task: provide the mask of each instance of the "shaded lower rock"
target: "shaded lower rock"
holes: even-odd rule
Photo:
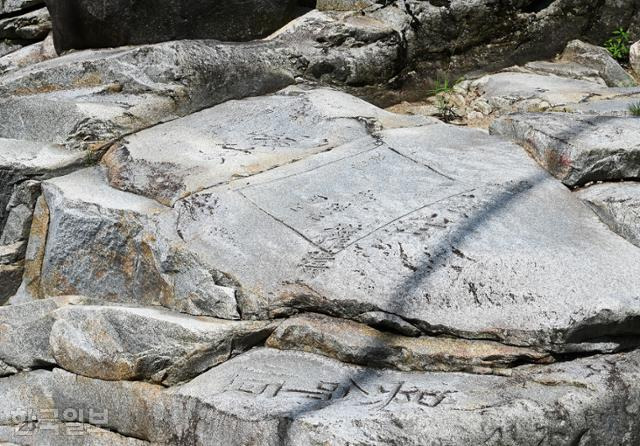
[[[615,232],[640,248],[640,183],[630,182],[624,182],[622,183],[613,183],[597,184],[581,190],[575,193],[579,198],[588,204],[605,223]]]
[[[635,118],[562,113],[524,113],[505,116],[495,121],[490,128],[491,133],[511,139],[521,144],[543,167],[569,187],[581,186],[594,181],[610,181],[640,178],[640,120]]]
[[[548,366],[531,365],[515,368],[512,377],[505,377],[456,373],[426,373],[382,371],[348,365],[317,355],[268,349],[255,349],[218,366],[185,385],[168,389],[143,383],[110,382],[81,377],[59,370],[53,372],[52,394],[56,407],[68,407],[88,414],[90,409],[108,414],[105,427],[121,434],[155,442],[177,445],[196,445],[367,444],[373,445],[404,444],[440,444],[456,445],[483,444],[531,446],[547,443],[556,445],[583,444],[617,444],[631,446],[640,441],[640,426],[638,422],[639,373],[640,357],[637,352],[608,356],[596,356]]]
[[[277,325],[272,322],[235,322],[191,317],[159,309],[109,306],[83,306],[61,309],[54,314],[56,321],[51,331],[50,342],[54,358],[60,366],[79,375],[108,380],[142,380],[170,386],[188,380],[258,344],[262,344]]]
[[[381,332],[362,324],[315,314],[307,314],[293,317],[284,321],[268,339],[266,346],[283,350],[296,350],[324,355],[345,362],[375,367],[396,369],[406,371],[461,371],[485,374],[509,374],[511,367],[525,363],[549,363],[554,361],[548,353],[520,347],[514,347],[490,341],[478,341],[441,337],[422,337],[412,338]]]
[[[77,423],[67,423],[47,418],[43,420],[23,423],[17,426],[0,426],[0,443],[4,446],[130,446],[143,446],[151,444],[145,441],[126,437],[118,434],[89,424]],[[55,410],[45,410],[45,417],[51,417]],[[67,414],[74,413],[73,409],[68,410]]]
[[[0,39],[12,39],[30,41],[35,41],[42,40],[48,35],[52,28],[49,13],[46,7],[17,16],[0,19]]]

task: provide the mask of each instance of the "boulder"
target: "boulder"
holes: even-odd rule
[[[173,206],[179,199],[217,184],[225,183],[235,178],[245,177],[283,165],[367,136],[384,129],[431,124],[437,121],[426,118],[397,115],[387,112],[352,96],[329,89],[317,89],[307,90],[296,87],[291,87],[273,95],[228,102],[174,121],[132,135],[113,145],[101,162],[106,165],[110,184],[114,187],[154,199],[168,206]]]
[[[109,306],[83,306],[64,308],[55,313],[56,321],[51,331],[50,340],[53,356],[61,367],[80,375],[107,380],[143,380],[168,385],[186,381],[246,350],[264,341],[276,325],[268,322],[236,322],[192,317],[158,309]]]
[[[462,371],[485,374],[509,374],[511,367],[525,363],[549,363],[554,361],[551,355],[530,349],[510,346],[490,341],[475,341],[443,337],[408,337],[382,332],[359,323],[315,314],[307,314],[290,318],[283,322],[269,338],[266,346],[283,350],[296,350],[323,355],[345,362],[373,367],[411,371]]]
[[[630,64],[635,73],[640,76],[640,41],[634,43],[630,48]]]
[[[0,361],[19,370],[26,370],[34,368],[49,366],[55,364],[49,345],[49,337],[54,321],[53,312],[59,308],[69,305],[82,303],[83,299],[79,297],[59,297],[50,299],[39,300],[23,304],[0,307]]]
[[[44,370],[36,370],[31,372],[0,378],[0,395],[2,395],[2,403],[0,407],[0,426],[11,426],[15,434],[16,428],[37,418],[37,414],[47,412],[51,414],[54,408],[54,403],[52,397],[52,372]],[[2,438],[0,432],[0,442]]]
[[[12,13],[16,13],[22,10],[29,9],[44,4],[44,0],[0,0],[0,15],[8,14]]]
[[[609,334],[633,331],[640,311],[639,284],[632,284],[640,275],[628,269],[640,268],[640,251],[613,233],[569,191],[535,164],[520,147],[479,131],[440,125],[382,131],[373,145],[366,139],[254,176],[205,190],[177,203],[178,230],[187,247],[215,270],[234,279],[237,294],[242,297],[243,315],[263,315],[267,304],[271,317],[303,310],[356,319],[362,314],[377,310],[401,317],[427,334],[448,334],[458,337],[499,340],[512,345],[541,346],[551,351],[610,350],[600,342]]]
[[[53,38],[51,33],[41,42],[35,43],[24,47],[0,58],[0,74],[4,74],[13,71],[17,70],[26,66],[34,64],[57,57],[57,54],[53,45]]]
[[[46,8],[41,8],[22,15],[9,17],[4,19],[0,19],[0,39],[8,39],[32,41],[42,40],[48,35],[52,28],[49,14]]]
[[[505,116],[495,121],[490,129],[492,133],[517,141],[547,170],[569,187],[581,186],[594,181],[610,181],[640,178],[640,120],[632,117],[623,117],[560,113],[522,113]]]
[[[164,0],[135,2],[124,0],[47,0],[47,5],[51,13],[54,26],[54,37],[57,50],[62,51],[72,49],[113,47],[185,39],[213,39],[227,41],[246,41],[265,36],[279,28],[292,18],[296,4],[296,0],[233,0],[213,4],[209,1]]]
[[[624,182],[622,183],[609,183],[597,184],[581,190],[576,193],[579,198],[588,204],[609,227],[615,232],[640,248],[640,183],[630,182]]]
[[[608,51],[604,48],[589,44],[575,39],[568,44],[562,56],[562,60],[570,62],[574,62],[590,68],[596,69],[609,87],[622,87],[637,86],[636,81],[616,62]]]

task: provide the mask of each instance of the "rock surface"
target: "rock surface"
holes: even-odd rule
[[[142,380],[170,385],[188,380],[265,340],[273,329],[275,324],[267,322],[233,322],[209,319],[199,319],[152,308],[134,308],[107,306],[84,306],[61,309],[55,313],[56,321],[51,330],[50,341],[53,356],[60,366],[79,375],[108,380]]]
[[[582,42],[578,40],[574,40],[568,44],[562,56],[563,60],[580,64],[589,68],[595,69],[610,87],[623,87],[636,86],[637,84],[631,75],[626,72],[613,58],[609,52],[604,48]]]
[[[550,355],[530,349],[514,347],[488,341],[471,341],[442,337],[423,337],[413,338],[384,333],[359,323],[313,314],[293,317],[282,323],[267,341],[266,346],[283,350],[296,350],[323,355],[345,362],[373,367],[396,369],[406,371],[466,371],[483,374],[498,373],[509,374],[508,368],[527,362],[540,363],[554,362]]]
[[[594,181],[610,181],[640,178],[640,119],[592,115],[577,115],[561,113],[526,113],[508,115],[494,122],[491,128],[491,132],[522,143],[530,154],[544,167],[557,178],[570,187],[581,186]]]
[[[630,48],[630,62],[631,66],[637,75],[640,75],[640,41],[634,43]]]
[[[18,16],[0,19],[0,39],[8,39],[34,41],[42,40],[48,35],[52,28],[49,14],[46,8],[43,8]]]
[[[588,204],[611,229],[640,248],[640,183],[627,182],[625,183],[619,183],[597,184],[577,192],[577,196]]]
[[[212,4],[208,1],[162,0],[132,3],[125,0],[47,0],[47,5],[51,13],[54,24],[54,37],[58,51],[73,49],[113,47],[185,39],[213,39],[227,41],[246,41],[265,36],[281,27],[292,18],[296,4],[295,0],[234,0]]]

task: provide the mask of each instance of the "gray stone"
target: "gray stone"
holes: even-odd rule
[[[57,51],[72,49],[112,47],[186,39],[213,39],[227,41],[246,41],[265,36],[279,28],[292,18],[296,4],[296,0],[257,0],[229,1],[212,4],[208,1],[161,0],[150,3],[133,3],[123,0],[46,0],[52,17]]]
[[[10,54],[18,50],[24,46],[18,42],[9,40],[0,40],[0,57]]]
[[[43,188],[47,206],[46,218],[35,219],[32,238],[28,247],[25,280],[30,281],[29,292],[34,296],[79,294],[107,301],[145,305],[161,305],[184,313],[231,319],[240,319],[236,293],[227,283],[226,279],[201,262],[194,254],[185,249],[175,230],[175,216],[171,209],[143,197],[109,187],[104,172],[99,168],[91,168],[45,182]]]
[[[0,74],[4,74],[34,64],[57,57],[57,54],[53,45],[53,39],[52,34],[49,34],[43,41],[29,45],[0,58]]]
[[[361,11],[376,5],[375,1],[369,0],[318,0],[316,3],[316,8],[321,11]]]
[[[597,83],[606,86],[606,82],[601,76],[600,72],[596,69],[587,67],[578,63],[570,62],[563,62],[536,61],[525,64],[523,72],[532,72],[538,74],[549,75],[549,74],[565,78],[569,78]],[[508,70],[513,72],[516,68]]]
[[[576,192],[577,196],[588,204],[598,215],[612,230],[631,242],[640,247],[640,183],[626,182],[624,183],[613,183],[597,184]]]
[[[66,423],[50,419],[46,419],[21,426],[0,426],[0,443],[4,446],[36,446],[40,445],[53,446],[140,446],[149,445],[149,443],[138,439],[125,437],[116,433],[87,424],[77,423]],[[48,411],[46,416],[50,416],[54,411]],[[67,409],[70,414],[72,410]]]
[[[275,324],[267,322],[235,322],[191,317],[158,309],[109,306],[84,306],[64,308],[55,312],[56,321],[51,331],[50,342],[54,358],[61,367],[80,375],[107,380],[142,380],[167,385],[186,381],[264,341],[275,328]]]
[[[314,314],[307,314],[286,319],[269,338],[266,346],[283,350],[296,350],[323,355],[345,362],[372,367],[394,369],[406,371],[461,371],[484,374],[509,374],[511,367],[525,363],[549,363],[554,361],[550,354],[525,348],[509,346],[489,341],[476,341],[442,337],[407,337],[381,332],[365,325],[350,321]]]
[[[298,352],[284,352],[271,349],[255,349],[210,370],[187,384],[169,389],[140,382],[110,382],[81,377],[59,370],[53,372],[52,397],[56,407],[74,408],[77,414],[93,411],[108,414],[103,428],[156,443],[200,445],[291,444],[424,444],[424,438],[450,445],[491,444],[535,445],[543,443],[568,444],[581,437],[584,444],[635,444],[640,437],[638,423],[638,353],[590,357],[547,366],[528,366],[515,368],[511,377],[473,375],[458,373],[416,373],[385,371],[347,365],[321,356]]]
[[[44,0],[0,0],[0,14],[14,13],[22,10],[34,7],[40,5],[44,4]]]
[[[0,232],[0,245],[14,244],[28,239],[32,219],[33,211],[36,201],[40,194],[40,183],[36,181],[25,181],[14,186],[13,193],[10,198],[6,208],[7,218]]]
[[[637,75],[640,75],[640,41],[634,43],[630,48],[630,64],[632,68]]]
[[[8,265],[6,264],[0,264],[0,305],[2,305],[15,294],[20,286],[24,269],[24,265],[20,262],[16,262]]]
[[[5,426],[10,426],[15,427],[32,420],[34,416],[39,412],[51,411],[54,407],[52,396],[52,388],[51,384],[52,372],[41,370],[37,370],[31,372],[18,374],[0,379],[0,395],[2,395],[2,403],[0,406],[0,427]]]
[[[524,113],[505,116],[494,122],[491,128],[491,132],[519,142],[542,166],[568,186],[574,187],[597,181],[609,181],[640,178],[640,120],[630,117],[601,116],[560,113]]]
[[[291,87],[274,95],[228,102],[204,111],[128,136],[124,141],[113,146],[103,159],[112,186],[152,198],[170,207],[178,200],[195,192],[241,177],[249,176],[325,151],[384,129],[428,124],[437,121],[424,118],[394,115],[347,94],[327,89],[304,90],[296,87]]]
[[[24,254],[26,250],[27,245],[26,241],[22,241],[9,245],[0,245],[0,264],[5,265],[12,264],[24,259]]]
[[[238,357],[208,372],[189,383],[170,392],[199,400],[218,411],[216,427],[222,434],[233,427],[236,419],[252,419],[255,428],[243,430],[241,434],[260,444],[329,444],[336,445],[359,444],[423,444],[427,437],[432,444],[468,445],[481,443],[505,445],[569,444],[581,438],[584,444],[634,443],[640,436],[636,418],[638,410],[638,354],[584,359],[546,367],[530,366],[516,369],[512,378],[467,375],[455,373],[406,373],[383,371],[344,365],[336,361],[304,353],[259,349]],[[224,444],[248,444],[251,440],[242,437]]]
[[[18,373],[17,369],[7,364],[0,360],[0,378],[3,378],[7,376],[13,375]]]
[[[52,365],[55,361],[51,354],[49,343],[49,337],[54,321],[53,312],[57,309],[67,305],[83,303],[83,299],[78,297],[60,297],[22,304],[0,307],[0,360],[16,369],[23,370]]]
[[[425,332],[499,340],[518,345],[543,345],[555,351],[575,348],[564,344],[585,343],[598,350],[597,338],[634,329],[640,303],[635,286],[628,281],[640,276],[628,269],[639,267],[637,249],[616,236],[562,186],[533,163],[519,147],[477,131],[440,125],[380,132],[377,144],[353,143],[271,171],[196,194],[178,203],[178,230],[188,247],[216,270],[234,279],[238,295],[244,295],[243,314],[263,314],[265,302],[274,316],[295,309],[324,312],[352,319],[374,310],[398,315]]]
[[[47,8],[43,8],[29,12],[23,15],[0,19],[0,39],[33,40],[42,40],[48,35],[51,30],[51,23],[49,14]]]
[[[598,70],[598,71],[609,87],[622,87],[637,86],[636,81],[616,62],[608,51],[604,48],[589,44],[578,40],[570,41],[561,57],[566,61],[573,62]]]
[[[576,104],[567,105],[554,109],[550,109],[550,111],[559,111],[563,112],[587,114],[605,116],[612,116],[623,117],[631,115],[629,108],[633,105],[640,103],[640,95],[630,95],[629,97],[621,96],[615,99],[588,101]]]

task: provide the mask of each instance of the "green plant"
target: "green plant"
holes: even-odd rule
[[[628,109],[632,116],[640,117],[640,101],[629,105]]]
[[[438,111],[437,115],[443,122],[447,123],[451,122],[459,117],[454,108],[452,104],[450,103],[449,98],[444,95],[440,95],[437,99],[436,106]]]
[[[609,52],[613,58],[620,62],[626,63],[629,61],[630,47],[630,33],[621,27],[614,31],[611,37],[605,43],[605,47]]]
[[[460,78],[452,82],[447,78],[442,79],[438,78],[435,82],[434,88],[428,92],[433,95],[445,93],[451,93],[454,87],[464,79]]]

